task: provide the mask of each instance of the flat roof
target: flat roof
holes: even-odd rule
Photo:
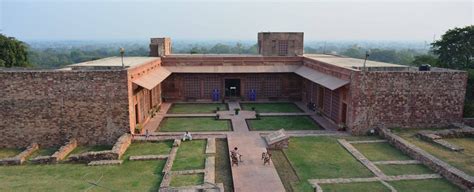
[[[173,73],[291,73],[301,66],[297,65],[228,65],[226,66],[162,66]]]
[[[304,58],[305,57],[322,62],[340,67],[342,67],[352,69],[358,69],[362,68],[364,64],[364,60],[363,59],[359,59],[340,56],[333,55],[319,54],[304,54]],[[409,66],[397,64],[367,60],[366,63],[366,67],[369,68],[373,67],[380,68],[393,68],[391,67],[400,68],[409,68]]]
[[[170,58],[188,57],[263,57],[262,55],[256,54],[172,54],[164,56]]]
[[[66,67],[121,67],[122,65],[122,61],[121,57],[110,57],[106,58],[90,61],[79,63],[69,65]],[[159,57],[125,57],[123,58],[124,66],[129,67],[137,66],[143,64],[159,59]]]

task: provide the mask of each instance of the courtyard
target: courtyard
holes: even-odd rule
[[[172,104],[169,110],[162,111],[155,117],[162,119],[155,131],[148,136],[136,135],[120,159],[120,163],[103,166],[88,166],[82,163],[72,162],[69,157],[80,155],[113,150],[115,146],[108,145],[86,146],[77,146],[65,159],[56,164],[39,165],[32,163],[33,158],[51,155],[59,148],[41,148],[32,153],[23,166],[0,166],[0,191],[16,190],[21,191],[56,191],[75,190],[114,191],[158,191],[162,189],[193,190],[216,187],[229,191],[245,191],[258,188],[262,182],[279,182],[272,191],[312,191],[316,189],[324,191],[393,191],[408,192],[437,191],[448,192],[463,191],[418,161],[411,158],[379,136],[354,136],[322,126],[327,124],[318,120],[317,115],[294,103],[246,103],[230,102],[225,104],[217,103],[186,103]],[[448,140],[465,148],[463,153],[449,153],[413,136],[417,130],[394,130],[397,134],[472,175],[472,138],[457,138]],[[266,150],[266,144],[261,138],[270,132],[282,129],[289,131],[290,135],[288,149],[270,149],[272,164],[264,166],[260,158],[261,152]],[[245,159],[238,166],[230,166],[229,150],[238,146]],[[0,149],[0,158],[13,157],[24,149]],[[179,141],[184,131],[192,132],[194,139],[190,141]],[[236,108],[240,109],[239,114],[235,113]]]

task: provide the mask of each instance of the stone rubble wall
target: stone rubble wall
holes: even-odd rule
[[[82,145],[109,145],[114,143],[122,134],[130,131],[129,110],[127,76],[127,70],[80,71],[70,70],[16,70],[14,71],[0,71],[0,120],[0,147],[13,148],[23,147],[33,142],[45,147],[56,146],[60,145],[72,138],[76,138],[78,143]]]
[[[86,152],[86,153],[71,155],[68,159],[69,162],[82,163],[88,163],[92,161],[109,160],[119,160],[121,157],[125,152],[130,145],[132,141],[132,137],[131,134],[125,133],[120,137],[114,145],[111,150],[99,151]]]
[[[385,128],[377,128],[377,130],[381,136],[388,140],[389,143],[409,156],[414,159],[419,161],[451,182],[464,189],[465,190],[474,190],[474,177],[473,177],[454,167],[437,158],[423,150],[410,143],[402,138],[394,134],[389,130]]]
[[[14,157],[0,159],[0,165],[19,165],[23,164],[26,160],[26,158],[39,149],[39,145],[36,143],[32,143],[34,144],[29,145],[24,151]]]
[[[467,82],[467,73],[464,71],[448,70],[427,72],[413,71],[391,72],[353,72],[350,87],[348,110],[348,129],[352,134],[361,135],[367,133],[367,131],[381,125],[388,128],[414,128],[437,127],[446,127],[453,123],[461,123],[463,120],[463,108]]]

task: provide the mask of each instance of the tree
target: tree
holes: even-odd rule
[[[421,55],[415,56],[413,61],[412,62],[413,65],[418,66],[422,65],[423,64],[430,64],[432,66],[439,66],[439,62],[436,56],[429,54],[424,54],[426,55]]]
[[[20,41],[19,41],[12,37],[8,37],[2,34],[0,34],[0,67],[27,67],[29,66],[28,59],[27,48],[26,44]]]
[[[456,28],[448,30],[445,34],[442,35],[441,39],[432,43],[432,50],[438,57],[443,68],[444,67],[458,69],[463,69],[474,68],[474,63],[473,59],[474,55],[474,25],[470,25],[463,28]]]

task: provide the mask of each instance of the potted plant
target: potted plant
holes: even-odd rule
[[[219,120],[220,119],[220,115],[218,114],[216,114],[215,119],[215,120]]]
[[[340,123],[338,126],[338,131],[345,131],[346,129],[346,125],[344,123]]]
[[[256,119],[259,120],[260,120],[260,113],[257,112],[256,115]]]
[[[255,107],[251,107],[252,111],[255,111]]]
[[[235,115],[238,115],[240,110],[241,109],[237,108],[235,110]]]

